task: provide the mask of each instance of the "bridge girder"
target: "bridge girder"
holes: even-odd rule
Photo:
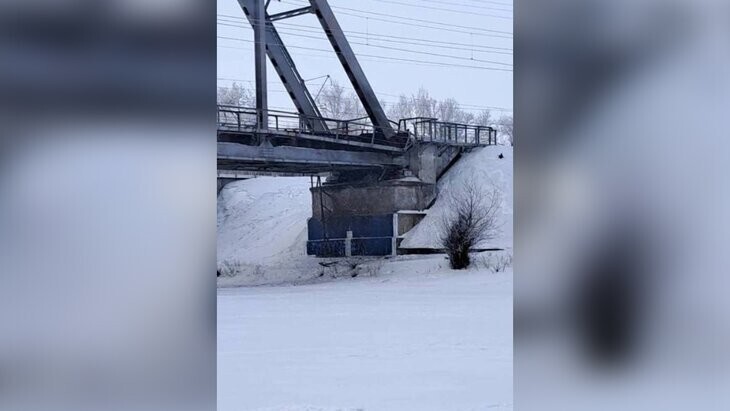
[[[305,117],[305,125],[315,132],[327,132],[328,128],[325,122],[321,120],[322,116],[296,67],[292,58],[273,24],[269,15],[264,12],[264,43],[266,52],[293,103],[301,115]],[[257,21],[255,12],[257,3],[263,0],[238,0],[239,4],[250,23],[255,30]],[[265,90],[267,85],[257,85],[257,95],[260,89]]]
[[[385,138],[390,139],[396,134],[356,57],[333,12],[326,0],[309,0],[313,9],[350,81],[374,126]]]

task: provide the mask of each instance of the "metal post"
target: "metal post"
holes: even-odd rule
[[[323,234],[325,242],[329,241],[328,235],[325,215],[324,198],[323,193],[323,189],[321,180],[321,176],[317,176],[317,186],[319,190],[320,210],[321,222],[323,230]]]
[[[352,246],[353,232],[349,229],[346,233],[345,246],[345,256],[347,257],[351,257],[352,255]]]
[[[266,60],[267,59],[266,50],[266,25],[265,0],[255,0],[254,7],[254,18],[252,23],[254,31],[255,68],[256,90],[256,96],[257,130],[268,130],[268,118]]]
[[[396,257],[397,253],[397,241],[399,236],[399,232],[398,228],[399,224],[398,219],[399,221],[399,215],[396,211],[393,215],[392,223],[393,236],[391,239],[391,255]]]

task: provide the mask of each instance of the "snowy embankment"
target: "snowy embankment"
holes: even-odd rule
[[[311,215],[310,179],[306,177],[261,177],[228,183],[218,196],[217,235],[217,265],[221,276],[218,281],[219,286],[276,284],[300,279],[307,273],[316,273],[317,261],[306,257],[307,220]]]
[[[238,410],[316,411],[333,410],[483,410],[512,409],[512,272],[492,273],[480,268],[457,272],[449,270],[442,255],[406,257],[385,263],[377,276],[301,286],[219,289],[218,294],[218,407],[219,411]]]
[[[218,269],[221,274],[217,284],[222,287],[300,283],[319,280],[325,270],[323,278],[350,274],[341,267],[323,270],[317,259],[306,256],[307,220],[311,215],[310,179],[306,177],[261,177],[229,183],[223,188],[218,199],[218,246],[217,251]],[[464,155],[439,181],[439,197],[421,222],[406,235],[401,247],[408,248],[440,248],[438,241],[438,232],[446,198],[453,189],[472,179],[487,191],[494,185],[502,192],[503,204],[500,213],[500,229],[497,237],[479,244],[479,248],[504,248],[511,254],[512,242],[512,146],[491,146],[474,150]],[[498,159],[500,152],[505,158]]]
[[[427,248],[436,249],[441,248],[438,238],[442,217],[447,206],[449,196],[470,180],[477,184],[485,194],[492,191],[492,187],[497,188],[501,194],[502,206],[498,216],[499,231],[493,238],[482,242],[477,247],[484,249],[495,248],[511,250],[513,242],[513,147],[499,145],[485,147],[476,149],[464,155],[438,182],[438,197],[432,207],[428,209],[426,217],[416,226],[406,234],[404,239],[400,246],[404,248]],[[500,153],[505,158],[499,159]]]

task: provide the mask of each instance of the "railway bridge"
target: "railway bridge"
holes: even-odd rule
[[[418,117],[394,120],[388,119],[326,0],[309,0],[309,6],[271,15],[267,12],[268,0],[238,0],[254,31],[254,61],[256,77],[256,107],[217,106],[217,157],[219,176],[280,175],[307,175],[312,177],[312,217],[308,223],[307,253],[322,256],[371,255],[395,254],[399,237],[419,222],[420,213],[436,199],[436,181],[466,151],[479,146],[496,144],[496,132],[492,127],[445,122],[435,118]],[[298,16],[306,13],[314,13],[321,25],[366,112],[366,117],[355,119],[330,119],[322,115],[306,86],[274,25],[275,21]],[[267,56],[298,111],[287,112],[268,109],[266,61]]]

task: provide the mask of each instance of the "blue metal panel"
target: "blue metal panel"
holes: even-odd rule
[[[329,238],[346,238],[348,229],[353,232],[353,237],[393,237],[393,231],[392,214],[384,214],[386,215],[360,216],[328,217],[326,221],[327,232]],[[308,220],[308,236],[309,240],[317,240],[324,239],[324,234],[322,224],[319,219],[313,217]]]
[[[352,255],[365,256],[380,256],[391,255],[392,251],[392,237],[381,238],[358,238],[352,240]]]

